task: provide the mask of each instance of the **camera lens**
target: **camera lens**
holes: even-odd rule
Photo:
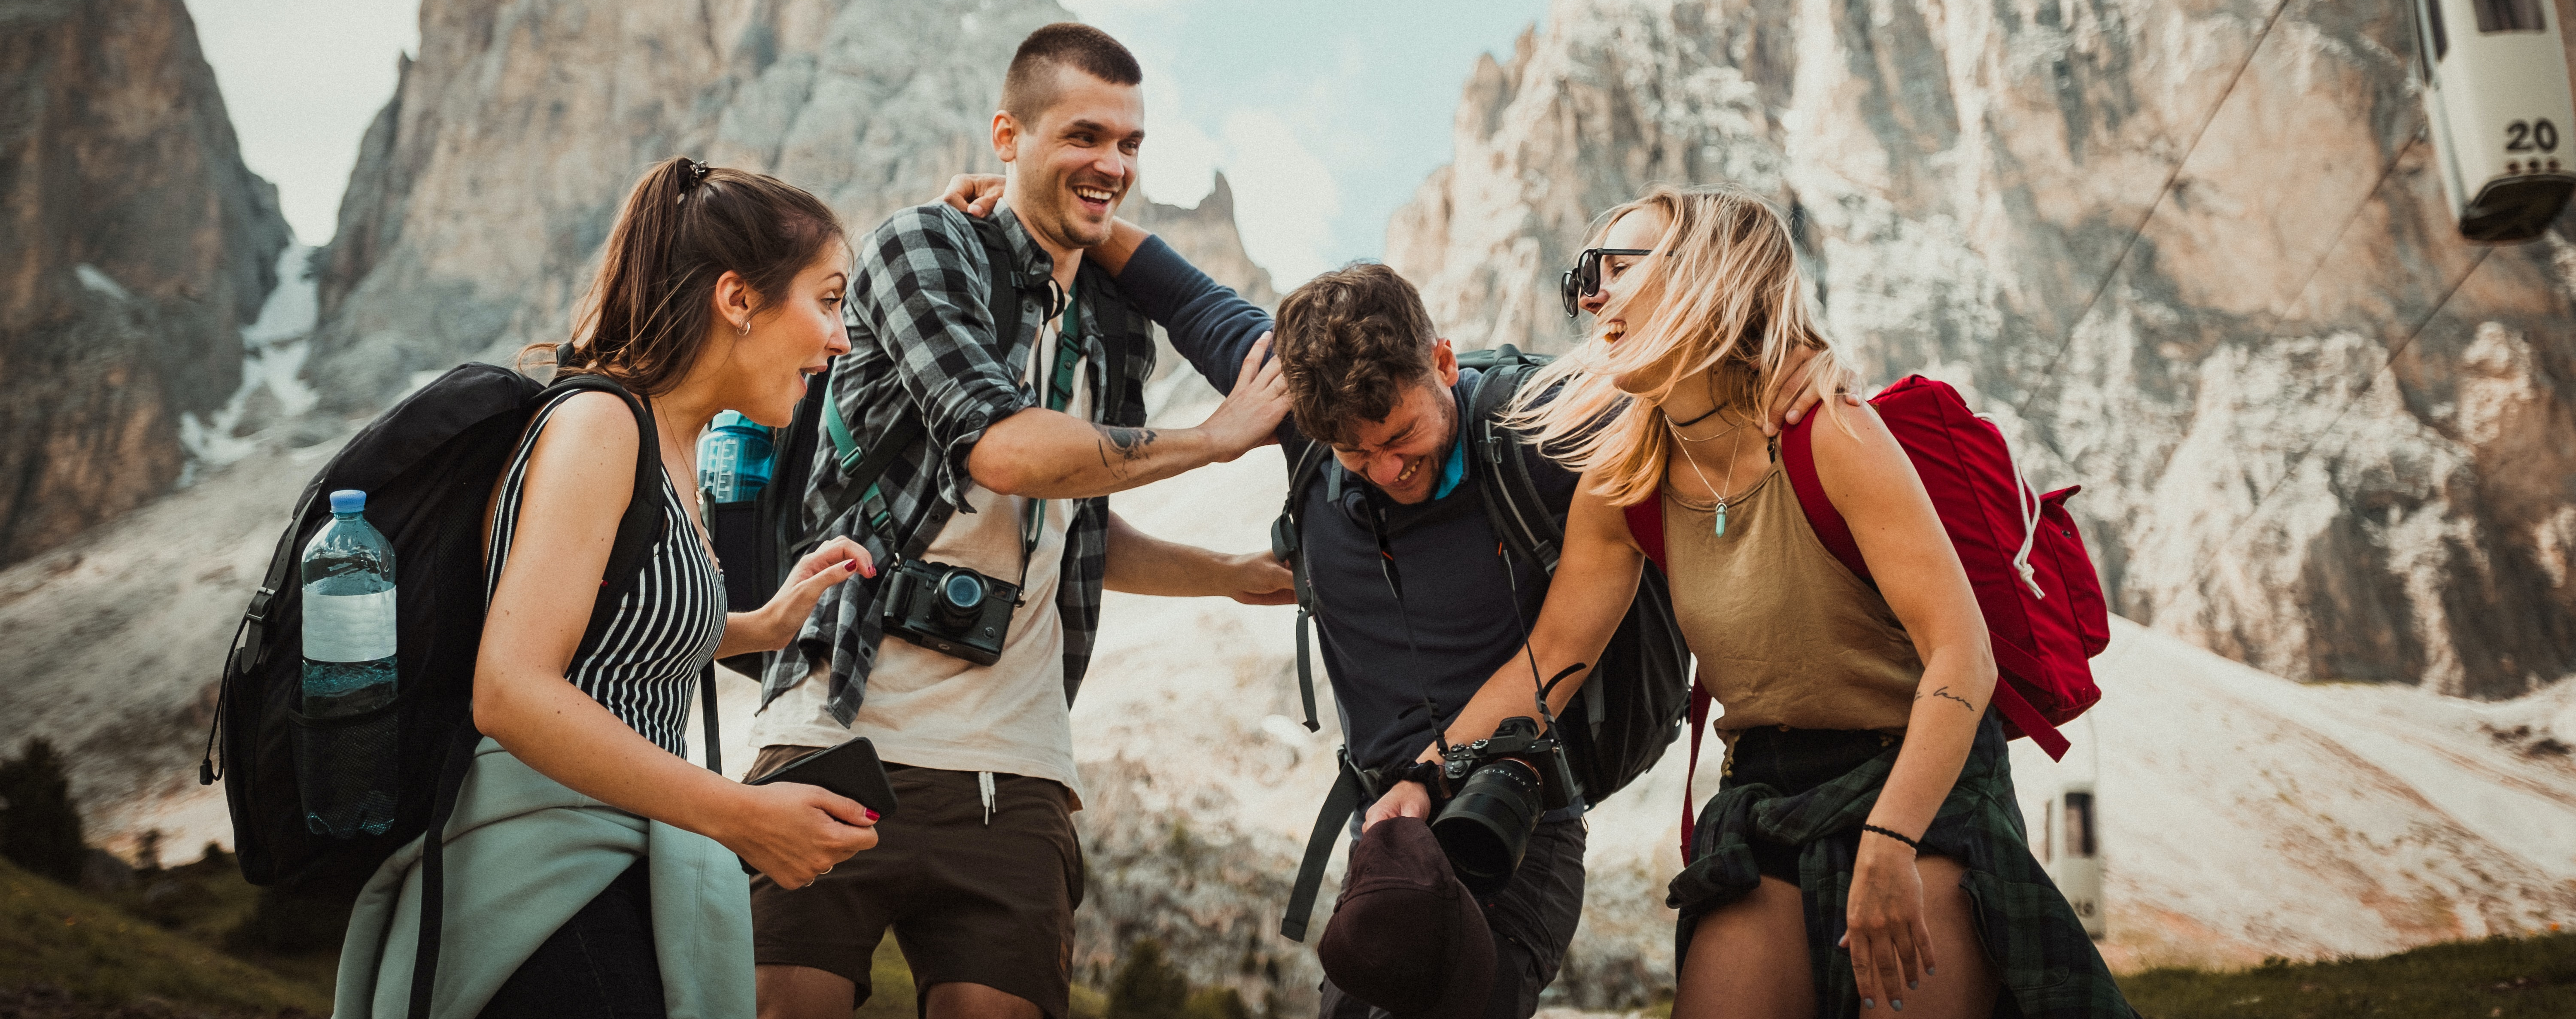
[[[1530,836],[1544,811],[1542,780],[1534,768],[1521,760],[1507,758],[1489,763],[1469,775],[1456,795],[1430,826],[1461,881],[1475,894],[1488,895],[1504,887],[1522,859]]]
[[[947,607],[962,610],[971,610],[980,605],[985,595],[983,586],[978,578],[964,571],[956,571],[944,578],[940,588],[942,599]]]
[[[938,583],[934,609],[940,622],[953,630],[963,628],[973,623],[987,596],[987,592],[982,578],[970,570],[960,568],[951,570]]]

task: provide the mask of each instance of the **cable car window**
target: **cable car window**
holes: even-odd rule
[[[2071,857],[2088,858],[2097,855],[2093,813],[2094,797],[2090,792],[2070,792],[2064,796],[2066,828],[2066,851]]]
[[[2514,31],[2544,31],[2545,27],[2540,0],[2471,0],[2480,33],[2492,33]]]
[[[2442,12],[2442,0],[2424,0],[2421,7],[2431,36],[2433,50],[2431,59],[2438,61],[2447,56],[2447,34]]]

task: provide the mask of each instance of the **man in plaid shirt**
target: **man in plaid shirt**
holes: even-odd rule
[[[826,528],[865,543],[881,565],[906,560],[965,567],[1023,590],[996,661],[982,666],[905,639],[887,640],[884,576],[840,584],[818,604],[793,649],[768,671],[753,734],[757,775],[858,735],[874,741],[903,809],[879,822],[880,845],[800,890],[754,880],[755,954],[762,1016],[843,1019],[870,995],[871,956],[891,926],[930,1016],[1067,1016],[1074,909],[1083,893],[1083,862],[1070,819],[1083,794],[1072,756],[1068,708],[1092,651],[1103,588],[1157,595],[1224,595],[1259,604],[1292,602],[1290,574],[1266,550],[1231,556],[1153,539],[1112,514],[1106,496],[1271,443],[1288,406],[1278,365],[1253,348],[1231,395],[1199,428],[1146,428],[1143,388],[1154,362],[1147,321],[1083,251],[1108,240],[1112,214],[1135,180],[1142,116],[1135,59],[1101,31],[1072,23],[1046,26],[1024,40],[1007,75],[991,138],[1010,175],[1007,208],[996,215],[1011,265],[995,265],[971,217],[938,203],[900,211],[859,242],[849,302],[852,350],[832,371],[833,406],[862,450],[919,427],[861,501],[834,445],[819,448],[806,504],[809,518],[849,505]]]

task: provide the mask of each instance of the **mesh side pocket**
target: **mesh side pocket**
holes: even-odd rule
[[[337,839],[384,833],[394,821],[398,775],[399,713],[393,704],[345,717],[312,718],[299,715],[291,719],[297,782],[308,831]]]

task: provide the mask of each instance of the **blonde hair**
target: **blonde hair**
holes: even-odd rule
[[[1684,382],[1713,375],[1719,404],[1762,420],[1778,399],[1792,350],[1812,349],[1814,377],[1847,385],[1855,376],[1815,324],[1786,223],[1777,211],[1751,192],[1731,184],[1683,188],[1659,184],[1646,195],[1609,210],[1596,221],[1585,247],[1594,247],[1628,213],[1650,209],[1663,213],[1667,224],[1651,251],[1626,272],[1641,275],[1623,297],[1614,297],[1596,314],[1596,321],[1614,319],[1631,301],[1656,300],[1652,314],[1641,322],[1632,319],[1616,343],[1597,332],[1523,384],[1504,422],[1533,436],[1541,448],[1570,467],[1599,475],[1592,492],[1623,507],[1657,495],[1672,441],[1658,406]],[[1633,396],[1616,388],[1614,377],[1665,369],[1664,379],[1654,391]]]

